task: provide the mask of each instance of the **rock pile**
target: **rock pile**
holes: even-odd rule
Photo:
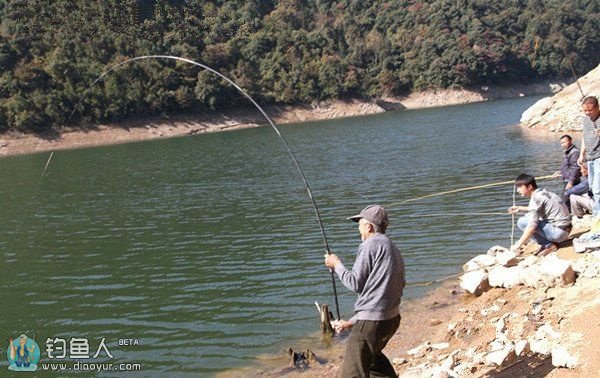
[[[476,256],[463,266],[465,273],[460,279],[462,288],[475,295],[481,295],[483,300],[489,307],[485,308],[475,306],[458,310],[457,317],[449,323],[442,340],[430,340],[406,351],[407,358],[393,358],[394,365],[402,371],[401,377],[444,377],[478,376],[486,374],[493,369],[504,369],[518,366],[517,362],[527,358],[550,359],[555,367],[576,368],[580,363],[574,344],[569,342],[578,336],[561,330],[561,318],[552,307],[556,297],[560,298],[563,291],[573,288],[579,278],[592,279],[600,277],[600,252],[589,253],[572,262],[561,259],[554,253],[541,258],[533,256],[518,256],[505,248],[496,246],[483,255]],[[512,300],[502,299],[502,291],[484,292],[492,287],[511,289]]]
[[[562,286],[571,285],[575,280],[575,272],[569,261],[561,259],[554,253],[540,258],[533,256],[519,259],[516,254],[503,247],[495,246],[490,249],[486,255],[478,255],[464,265],[462,269],[466,272],[460,279],[460,284],[463,289],[477,296],[493,287],[511,288],[520,285],[536,288]],[[598,270],[591,260],[579,263],[578,270],[583,269],[589,277],[598,276]]]

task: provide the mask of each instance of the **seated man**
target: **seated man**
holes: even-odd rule
[[[571,211],[572,215],[577,217],[582,218],[584,214],[591,214],[593,209],[594,203],[594,199],[587,192],[586,194],[580,195],[572,194],[570,197],[570,201]]]
[[[538,189],[535,179],[532,175],[522,174],[516,178],[515,183],[518,192],[525,197],[530,197],[530,201],[528,206],[511,206],[508,210],[508,214],[515,214],[521,211],[528,212],[525,216],[520,218],[517,223],[519,229],[523,231],[523,236],[511,247],[511,251],[515,251],[524,245],[524,244],[531,236],[541,247],[537,254],[542,256],[558,250],[558,243],[567,240],[572,227],[571,226],[570,214],[561,197],[545,189]]]
[[[583,164],[580,168],[580,176],[578,180],[579,181],[576,185],[569,187],[567,186],[563,194],[563,200],[568,209],[571,209],[570,201],[570,197],[572,194],[579,195],[583,195],[588,193],[590,189],[588,179],[588,171],[587,164]]]
[[[570,206],[571,214],[580,218],[587,213],[591,213],[594,203],[590,190],[587,177],[588,173],[587,164],[581,165],[581,174],[580,183],[565,191],[563,199],[568,196],[568,202],[565,201],[568,206]]]

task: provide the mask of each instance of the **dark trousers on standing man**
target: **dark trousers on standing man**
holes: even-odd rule
[[[382,352],[390,339],[396,332],[400,323],[400,314],[394,318],[381,321],[357,320],[353,327],[350,335],[346,342],[346,350],[343,363],[341,377],[344,378],[365,377],[397,377],[395,370],[386,356]]]

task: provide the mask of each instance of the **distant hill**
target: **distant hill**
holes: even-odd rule
[[[569,59],[576,72],[586,72],[600,63],[600,6],[597,0],[510,0],[495,2],[484,0],[383,1],[261,0],[186,1],[178,0],[79,1],[5,0],[0,3],[0,130],[40,131],[65,125],[74,105],[91,83],[108,68],[131,57],[152,54],[177,55],[204,63],[228,76],[263,104],[293,104],[344,98],[362,99],[404,95],[416,90],[514,83],[528,83],[542,79],[570,77]],[[71,123],[84,127],[102,121],[113,121],[138,115],[158,115],[234,107],[247,102],[232,87],[225,85],[212,74],[197,67],[173,62],[144,61],[125,66],[110,74],[86,96]]]

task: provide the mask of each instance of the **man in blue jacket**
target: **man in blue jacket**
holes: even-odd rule
[[[358,215],[348,218],[357,222],[362,241],[358,249],[355,262],[351,270],[347,269],[335,254],[325,255],[325,265],[336,272],[344,286],[359,295],[354,307],[355,314],[349,321],[343,320],[331,322],[337,332],[352,328],[351,333],[346,343],[346,348],[341,377],[367,377],[371,376],[390,377],[397,377],[394,368],[382,351],[399,327],[400,320],[399,307],[404,288],[406,284],[404,262],[398,249],[385,233],[389,223],[386,210],[380,205],[371,205],[362,210]]]

